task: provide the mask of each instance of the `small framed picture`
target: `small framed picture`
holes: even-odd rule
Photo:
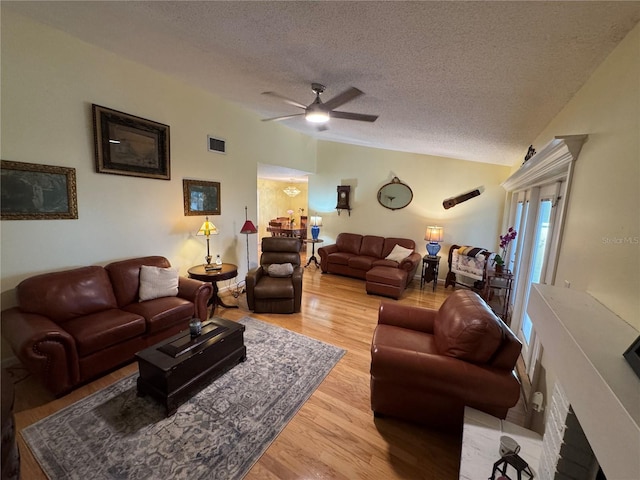
[[[1,220],[78,219],[76,182],[76,172],[74,168],[9,161],[2,160],[0,165],[1,187]]]
[[[184,213],[186,216],[207,215],[220,215],[221,210],[220,201],[220,183],[208,181],[192,180],[183,179],[183,191]]]
[[[169,126],[150,120],[142,118],[93,104],[92,106],[94,130],[96,172],[102,173],[170,180],[170,155]]]

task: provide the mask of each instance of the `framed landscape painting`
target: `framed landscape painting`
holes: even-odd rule
[[[78,219],[76,180],[76,174],[74,168],[26,163],[2,160],[0,166],[1,188],[0,192],[1,202],[1,220],[64,219]]]
[[[94,130],[96,172],[103,173],[170,180],[170,153],[169,126],[156,122],[93,104],[92,106]]]
[[[221,210],[220,205],[220,182],[215,182],[183,179],[183,190],[184,212],[185,216],[206,215],[220,215]]]

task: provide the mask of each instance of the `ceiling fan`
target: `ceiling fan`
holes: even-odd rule
[[[325,86],[318,83],[311,83],[312,90],[316,95],[315,100],[308,106],[274,92],[263,92],[263,94],[282,100],[287,103],[296,107],[303,109],[304,113],[294,114],[265,119],[262,121],[279,121],[303,115],[308,122],[320,124],[319,130],[326,130],[326,125],[330,118],[335,118],[368,122],[373,122],[379,117],[376,115],[372,115],[339,111],[333,110],[363,94],[363,92],[355,87],[351,87],[324,103],[321,101],[320,96],[325,90]]]

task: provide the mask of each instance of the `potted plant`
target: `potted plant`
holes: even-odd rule
[[[504,258],[507,258],[507,251],[510,243],[516,238],[517,234],[513,227],[509,227],[507,233],[503,235],[500,235],[500,247],[502,250],[502,255],[496,254],[493,260],[493,265],[495,265],[495,269],[496,273],[502,273],[504,268],[505,262]]]

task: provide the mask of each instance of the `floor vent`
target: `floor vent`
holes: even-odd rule
[[[213,152],[225,154],[226,152],[226,141],[221,139],[215,138],[211,136],[208,136],[208,150]]]

